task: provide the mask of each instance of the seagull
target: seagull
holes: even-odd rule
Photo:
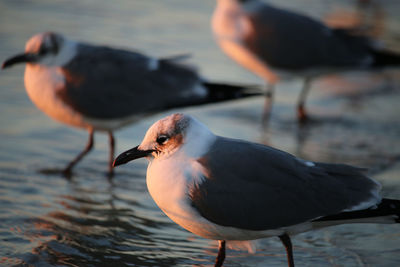
[[[17,55],[6,60],[2,65],[3,69],[19,63],[27,63],[24,77],[26,90],[33,103],[42,111],[53,119],[71,126],[86,129],[89,133],[89,138],[85,149],[74,158],[62,172],[69,176],[74,166],[92,149],[94,142],[94,131],[100,131],[108,133],[110,146],[109,163],[109,174],[112,175],[115,143],[113,135],[113,131],[134,121],[149,113],[177,107],[203,104],[256,95],[256,92],[250,93],[250,89],[243,86],[211,83],[200,78],[196,71],[179,63],[182,56],[158,59],[133,51],[128,51],[102,46],[97,46],[68,39],[60,34],[52,32],[45,32],[33,36],[26,44],[25,53]]]
[[[149,128],[141,144],[119,155],[114,162],[114,167],[145,156],[149,162],[146,181],[151,196],[162,211],[177,224],[189,231],[202,237],[219,241],[219,250],[215,266],[222,266],[225,256],[225,242],[250,240],[278,236],[286,248],[289,267],[294,266],[291,241],[290,236],[303,232],[328,226],[347,223],[400,223],[400,200],[381,198],[379,194],[381,187],[378,182],[364,175],[364,169],[342,164],[333,164],[307,161],[280,150],[264,145],[215,135],[203,124],[196,119],[188,115],[177,113],[157,121]]]
[[[330,28],[317,20],[298,13],[277,8],[259,0],[217,0],[216,8],[212,18],[212,29],[216,40],[222,50],[235,61],[255,74],[268,84],[266,94],[271,102],[273,93],[273,87],[281,78],[290,75],[304,76],[304,84],[297,105],[297,116],[300,121],[305,121],[307,117],[304,105],[311,81],[314,77],[335,71],[340,71],[354,69],[364,69],[394,65],[400,66],[400,55],[382,49],[372,40],[364,36],[356,36],[352,30]]]

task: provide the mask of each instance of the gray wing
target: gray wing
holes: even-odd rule
[[[229,226],[252,230],[264,230],[293,225],[327,215],[335,214],[355,206],[365,201],[374,201],[380,186],[373,180],[364,176],[361,169],[346,165],[315,163],[314,167],[307,166],[304,161],[282,151],[267,146],[219,137],[209,152],[198,161],[207,169],[207,176],[202,183],[193,185],[190,192],[193,207],[199,211],[201,215],[211,221],[220,225]]]
[[[251,50],[259,55],[270,65],[277,68],[297,69],[301,69],[313,67],[352,67],[356,66],[360,67],[372,62],[370,51],[371,41],[364,37],[350,35],[344,30],[334,30],[327,27],[321,23],[309,17],[292,12],[276,8],[266,4],[248,14],[253,31],[244,41]]]
[[[95,118],[108,119],[123,117],[139,113],[161,110],[179,105],[189,101],[195,101],[197,96],[193,91],[194,86],[199,83],[199,78],[195,72],[187,67],[176,64],[171,60],[160,60],[156,62],[148,57],[139,53],[102,47],[79,44],[78,49],[78,54],[72,61],[62,68],[66,78],[65,87],[59,92],[59,96],[69,105],[84,115]],[[151,64],[159,64],[156,68]]]

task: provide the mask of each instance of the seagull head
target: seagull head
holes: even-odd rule
[[[75,42],[68,40],[61,35],[56,33],[50,32],[46,32],[35,35],[29,39],[27,43],[26,42],[25,52],[14,56],[8,59],[2,64],[2,69],[10,67],[15,64],[22,63],[35,64],[39,64],[47,66],[60,66],[64,65],[69,62],[71,58],[75,55],[75,49],[76,45]]]
[[[141,144],[129,150],[124,152],[117,157],[114,162],[114,167],[139,158],[145,157],[150,160],[155,159],[162,159],[173,156],[199,157],[207,152],[208,148],[215,140],[216,136],[205,126],[200,122],[191,116],[179,113],[175,113],[156,122],[149,128]]]

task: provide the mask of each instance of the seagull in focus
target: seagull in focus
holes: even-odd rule
[[[19,63],[26,63],[26,67],[24,79],[27,93],[34,104],[42,111],[52,118],[68,125],[86,129],[89,133],[89,139],[84,150],[75,157],[62,172],[69,176],[73,168],[92,148],[94,143],[94,131],[100,131],[108,133],[110,146],[109,161],[109,174],[112,175],[115,143],[113,135],[113,131],[134,121],[150,113],[176,107],[205,104],[250,96],[258,94],[243,86],[211,83],[200,78],[196,71],[178,62],[182,57],[158,59],[136,52],[82,43],[68,39],[60,34],[51,32],[45,32],[33,36],[26,44],[25,53],[17,55],[8,59],[3,63],[2,68],[7,68]]]
[[[243,241],[278,236],[286,248],[289,267],[294,266],[291,241],[290,236],[303,232],[344,223],[400,223],[400,200],[382,199],[379,194],[381,186],[378,182],[364,175],[364,169],[342,164],[334,164],[306,161],[287,153],[265,145],[217,136],[212,133],[206,126],[191,116],[177,113],[155,122],[148,130],[141,144],[119,155],[114,162],[114,167],[145,156],[149,162],[147,173],[147,187],[152,197],[161,210],[172,220],[190,232],[208,239],[219,240],[219,250],[215,266],[222,266],[225,256],[225,245],[231,241]]]
[[[216,8],[212,18],[212,29],[218,44],[225,53],[239,64],[251,71],[268,83],[267,92],[268,99],[272,101],[273,89],[274,85],[283,77],[288,74],[298,75],[304,77],[304,84],[297,105],[297,113],[299,121],[303,121],[307,118],[304,104],[312,79],[320,75],[333,72],[354,69],[365,69],[395,65],[400,66],[400,55],[381,49],[370,39],[365,36],[356,36],[351,30],[337,29],[330,28],[316,20],[301,14],[277,8],[259,0],[217,0]]]

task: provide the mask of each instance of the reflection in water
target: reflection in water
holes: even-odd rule
[[[152,220],[147,216],[141,216],[141,204],[133,200],[118,197],[115,193],[113,184],[101,191],[81,187],[77,184],[70,184],[71,194],[57,197],[57,204],[60,208],[45,215],[31,220],[32,229],[24,233],[26,237],[38,245],[30,253],[23,256],[24,262],[31,264],[49,263],[55,265],[63,265],[63,264],[80,266],[85,265],[113,264],[117,260],[119,265],[127,265],[154,266],[154,262],[166,266],[174,266],[178,257],[168,257],[168,253],[162,253],[169,250],[171,246],[182,251],[181,257],[185,257],[185,251],[187,247],[186,240],[177,236],[165,241],[165,235],[158,235],[158,229],[166,227],[166,223]],[[124,206],[117,205],[119,202],[124,202]],[[123,206],[137,207],[136,209],[128,208]]]
[[[396,138],[400,133],[398,129],[394,129],[387,125],[379,124],[363,128],[359,122],[352,120],[344,119],[340,116],[325,116],[321,117],[315,117],[305,124],[300,125],[295,121],[288,121],[286,126],[275,124],[263,132],[262,143],[274,146],[273,136],[280,132],[281,134],[280,139],[289,139],[294,138],[294,149],[290,152],[301,158],[316,161],[338,163],[346,163],[352,165],[368,168],[372,174],[381,172],[400,162],[400,146],[394,146],[391,142],[387,142],[389,138]],[[378,130],[379,129],[387,129],[382,132],[376,132],[376,135],[371,136],[369,132]]]
[[[399,88],[396,83],[388,85],[379,74],[371,77],[361,83],[356,79],[352,81],[339,76],[329,76],[318,84],[321,91],[331,94],[328,98],[320,100],[321,105],[317,107],[310,121],[304,124],[299,124],[285,114],[277,114],[272,122],[262,133],[262,142],[271,145],[280,144],[282,148],[290,151],[300,157],[311,160],[325,162],[343,162],[369,168],[373,173],[380,172],[391,167],[400,161],[400,143],[394,142],[400,135],[400,124],[395,109],[399,100]],[[286,145],[292,141],[294,145]]]

